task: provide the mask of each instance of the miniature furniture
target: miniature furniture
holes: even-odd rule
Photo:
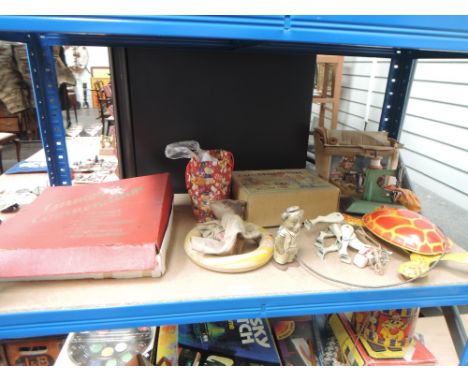
[[[344,56],[321,55],[317,55],[316,86],[314,92],[313,103],[320,103],[319,124],[320,127],[324,127],[325,119],[325,114],[327,109],[327,105],[331,105],[331,129],[336,129],[338,120],[339,107],[341,92],[341,82]]]
[[[0,132],[0,173],[4,172],[2,160],[2,152],[4,145],[12,142],[15,143],[16,147],[17,160],[20,161],[20,155],[21,143],[19,139],[16,134],[10,133]]]
[[[387,169],[395,170],[397,168],[399,155],[398,148],[403,146],[401,144],[387,137],[386,133],[382,132],[341,131],[335,133],[329,129],[321,128],[316,128],[314,130],[315,154],[317,174],[327,181],[330,177],[330,167],[333,156],[364,156],[377,159],[382,158],[388,158],[387,163]]]

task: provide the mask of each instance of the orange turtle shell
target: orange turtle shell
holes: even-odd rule
[[[419,214],[413,211],[402,209],[381,207],[363,216],[363,221],[368,230],[380,238],[392,244],[414,253],[425,255],[435,255],[444,253],[447,250],[448,242],[443,232],[434,224],[426,218]]]

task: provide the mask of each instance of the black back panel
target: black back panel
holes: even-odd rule
[[[165,158],[164,149],[168,143],[184,140],[198,140],[204,149],[224,148],[234,153],[236,170],[305,167],[313,87],[315,56],[302,54],[245,52],[239,51],[208,51],[189,49],[145,48],[127,48],[128,88],[132,126],[120,126],[133,130],[134,156],[127,157],[123,152],[123,160],[135,160],[136,176],[165,171],[171,172],[174,192],[185,192],[183,173],[188,159],[172,160]]]

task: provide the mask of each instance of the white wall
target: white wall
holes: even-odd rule
[[[402,155],[411,178],[413,181],[468,210],[468,60],[419,60],[417,63],[400,140],[405,146]]]
[[[400,140],[405,146],[401,153],[405,165],[412,181],[426,188],[468,210],[468,60],[420,60],[416,66],[405,118],[403,123]],[[379,124],[390,60],[355,57],[345,57],[343,70],[341,102],[338,123],[338,129],[363,130],[366,125],[365,120],[368,101],[370,105],[368,113],[367,130],[376,131]],[[313,123],[318,120],[319,105],[313,104]],[[327,113],[325,123],[326,127],[330,126],[331,115]]]

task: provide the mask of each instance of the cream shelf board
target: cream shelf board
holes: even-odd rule
[[[174,211],[174,220],[168,253],[166,274],[159,278],[50,281],[22,282],[5,282],[0,284],[0,314],[6,313],[123,306],[146,304],[171,303],[265,296],[315,294],[327,292],[342,292],[365,289],[345,287],[316,277],[301,267],[291,267],[284,271],[277,268],[271,262],[259,269],[250,272],[238,274],[224,274],[203,269],[193,263],[186,255],[183,248],[183,239],[195,224],[189,205],[176,205]],[[300,256],[303,261],[322,273],[341,280],[374,286],[397,283],[401,280],[397,274],[398,266],[408,259],[405,255],[395,253],[383,277],[376,274],[369,268],[363,269],[341,263],[336,255],[329,255],[324,262],[315,254],[313,244],[317,231],[303,232],[300,241]],[[468,281],[468,266],[441,262],[430,274],[427,278],[399,287],[408,289],[418,286],[430,286],[465,285]],[[181,198],[176,198],[177,204]]]

